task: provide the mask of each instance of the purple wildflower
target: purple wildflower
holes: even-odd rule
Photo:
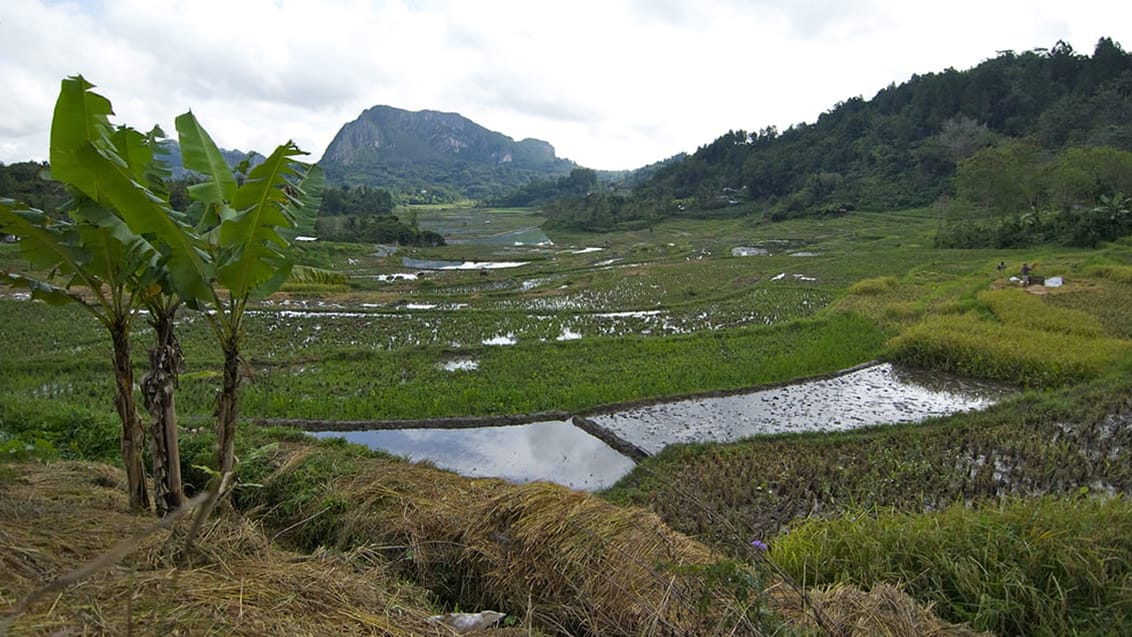
[[[767,551],[769,547],[766,543],[759,539],[755,539],[750,542],[751,546],[758,550],[763,551]]]

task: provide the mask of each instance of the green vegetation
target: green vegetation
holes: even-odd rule
[[[951,179],[956,176],[956,189],[963,191],[978,182],[999,190],[990,199],[1007,209],[1010,218],[1031,212],[1037,190],[1054,191],[1050,211],[1090,206],[1096,184],[1084,178],[1090,170],[1119,169],[1110,161],[1097,159],[1132,152],[1132,115],[1126,95],[1132,76],[1132,56],[1107,37],[1097,41],[1092,56],[1082,55],[1061,41],[1047,51],[1003,52],[971,69],[916,75],[904,84],[887,86],[869,100],[857,96],[838,103],[812,123],[800,123],[780,132],[773,126],[754,132],[731,130],[679,162],[662,167],[627,197],[620,193],[568,199],[547,209],[552,225],[591,230],[654,224],[657,218],[706,215],[763,216],[773,219],[812,215],[843,214],[857,209],[891,210],[928,205],[954,192]],[[1023,245],[999,239],[1019,235],[1010,228],[989,234],[957,220],[944,245]],[[1036,168],[1050,163],[1058,169],[1058,178],[1039,182]],[[1089,245],[1092,228],[1072,240]],[[1025,237],[1030,244],[1041,241],[1036,237]],[[1122,185],[1114,191],[1130,194]]]
[[[878,510],[848,510],[832,518],[808,520],[780,536],[773,545],[772,558],[795,577],[819,586],[840,581],[901,582],[916,598],[937,600],[935,610],[951,621],[968,623],[999,634],[1112,634],[1121,632],[1132,609],[1132,599],[1126,594],[1132,579],[1132,544],[1126,530],[1132,526],[1132,503],[1120,496],[1112,498],[1075,497],[1014,499],[975,510],[959,503],[926,515]]]
[[[554,179],[535,181],[519,189],[497,202],[498,205],[509,207],[523,207],[535,205],[542,205],[563,197],[583,197],[592,192],[596,192],[599,188],[598,173],[592,169],[580,168],[575,168],[566,176],[561,176]]]
[[[1094,247],[1101,241],[1112,241],[1132,233],[1132,212],[1127,195],[1132,189],[1132,153],[1110,148],[1070,148],[1051,160],[1043,160],[1041,151],[1032,140],[1010,140],[979,152],[961,162],[956,177],[956,201],[940,205],[946,222],[936,239],[937,245],[951,247],[1020,247],[1044,244],[1057,244]]]
[[[50,496],[31,492],[45,470],[26,464],[0,466],[3,536],[28,547],[37,525],[50,530],[51,552],[71,543],[59,510],[36,499],[119,484],[118,472],[71,461],[122,461],[118,441],[127,440],[125,493],[88,495],[89,502],[115,502],[113,532],[135,532],[121,515],[145,472],[136,394],[150,405],[151,433],[171,429],[181,437],[179,460],[152,444],[156,475],[176,465],[191,496],[235,470],[234,509],[263,527],[210,547],[224,574],[245,573],[248,553],[285,563],[343,555],[352,569],[415,582],[445,608],[499,607],[536,629],[575,634],[839,633],[968,634],[933,617],[1009,634],[1132,633],[1132,547],[1126,539],[1132,486],[1132,255],[1126,89],[1132,58],[1106,38],[1089,59],[1060,44],[1049,52],[1006,53],[969,71],[926,76],[836,106],[811,127],[729,133],[685,160],[660,167],[631,194],[594,185],[596,174],[582,170],[525,188],[529,202],[571,190],[540,210],[428,204],[394,211],[390,193],[356,186],[332,190],[336,214],[323,217],[357,239],[400,241],[401,247],[329,241],[289,245],[312,227],[319,172],[294,162],[290,144],[236,174],[191,114],[177,120],[191,215],[179,215],[156,156],[160,136],[108,125],[109,105],[78,77],[65,83],[51,168],[82,204],[45,213],[4,198],[0,224],[20,242],[0,244],[0,267],[12,287],[0,303],[0,459],[53,462],[75,482],[50,483]],[[916,424],[667,447],[599,497],[549,485],[467,479],[340,442],[309,440],[298,432],[250,425],[256,419],[362,420],[593,411],[624,403],[740,389],[835,371],[876,359],[1014,384],[1020,391],[988,409]],[[155,618],[156,601],[116,575],[76,609],[137,602]],[[35,587],[27,573],[60,572],[63,562],[39,566],[20,551],[0,597],[15,599]],[[162,582],[167,558],[154,549],[127,572]],[[58,617],[55,602],[30,613],[46,632],[89,620]],[[1061,286],[1023,286],[1009,279],[1024,261]],[[353,591],[337,618],[366,616],[367,628],[395,633],[384,618],[358,612]],[[201,605],[209,619],[245,597],[228,582],[222,602]],[[445,236],[451,245],[399,240],[402,229]],[[863,591],[888,612],[844,611]],[[490,201],[516,175],[493,172]],[[92,310],[113,339],[79,319]],[[274,555],[275,544],[305,552],[298,560]],[[546,150],[523,141],[524,161]],[[128,355],[152,347],[149,366]],[[407,147],[424,158],[433,152],[419,141]],[[275,582],[305,575],[281,568]],[[448,200],[456,191],[417,200]]]

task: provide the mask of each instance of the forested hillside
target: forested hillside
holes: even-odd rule
[[[1107,148],[1118,154],[1132,151],[1132,56],[1109,38],[1101,38],[1091,56],[1080,54],[1062,41],[1048,50],[1003,51],[972,69],[928,73],[880,90],[870,101],[857,96],[837,104],[811,124],[798,124],[781,132],[770,126],[754,132],[732,129],[681,162],[665,166],[627,198],[608,195],[561,200],[548,207],[551,226],[598,229],[650,223],[650,217],[689,214],[768,214],[775,218],[821,213],[837,213],[859,208],[886,210],[928,205],[945,196],[956,195],[974,203],[979,197],[956,191],[956,171],[973,158],[988,170],[993,162],[979,151],[1003,154],[1029,164],[1020,171],[1032,175],[1064,162],[1064,155],[1072,149]],[[1013,205],[1069,207],[1095,204],[1101,195],[1116,195],[1112,182],[1104,182],[1077,201],[1038,193],[1017,196]],[[1077,162],[1074,169],[1102,165],[1092,159]],[[985,174],[967,184],[993,180]],[[1025,152],[1007,150],[1022,142]],[[1013,208],[991,212],[1027,212]]]

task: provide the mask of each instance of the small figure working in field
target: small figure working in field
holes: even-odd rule
[[[1006,268],[1006,266],[1005,261],[1000,261],[1000,262],[997,267],[997,269],[1000,275],[1003,273]]]
[[[1032,267],[1027,263],[1023,263],[1021,268],[1022,284],[1024,287],[1030,285],[1030,274],[1032,271]]]

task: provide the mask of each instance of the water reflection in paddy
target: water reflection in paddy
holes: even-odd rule
[[[669,444],[688,442],[726,442],[762,434],[843,430],[889,423],[917,422],[930,417],[986,408],[1009,390],[943,374],[908,371],[881,363],[830,378],[730,396],[691,399],[629,409],[590,417],[592,422],[649,453],[657,453]],[[593,490],[610,486],[634,467],[633,462],[567,421],[548,421],[524,425],[465,429],[411,429],[315,434],[321,437],[335,436],[416,460],[430,460],[438,466],[474,477],[499,477],[518,482],[548,480],[578,489]]]
[[[887,363],[867,367],[839,376],[730,396],[702,398],[653,405],[592,417],[593,421],[650,453],[656,453],[669,444],[692,442],[728,442],[751,436],[790,432],[838,431],[879,424],[916,422],[932,417],[987,408],[1005,393],[1005,389],[943,374],[902,370]]]
[[[474,477],[498,477],[517,482],[548,480],[580,490],[595,490],[610,486],[634,467],[633,462],[567,421],[546,421],[522,425],[465,429],[413,429],[347,432],[328,432],[313,434],[319,437],[343,437],[350,441],[406,457],[414,461],[429,460],[439,467]]]

